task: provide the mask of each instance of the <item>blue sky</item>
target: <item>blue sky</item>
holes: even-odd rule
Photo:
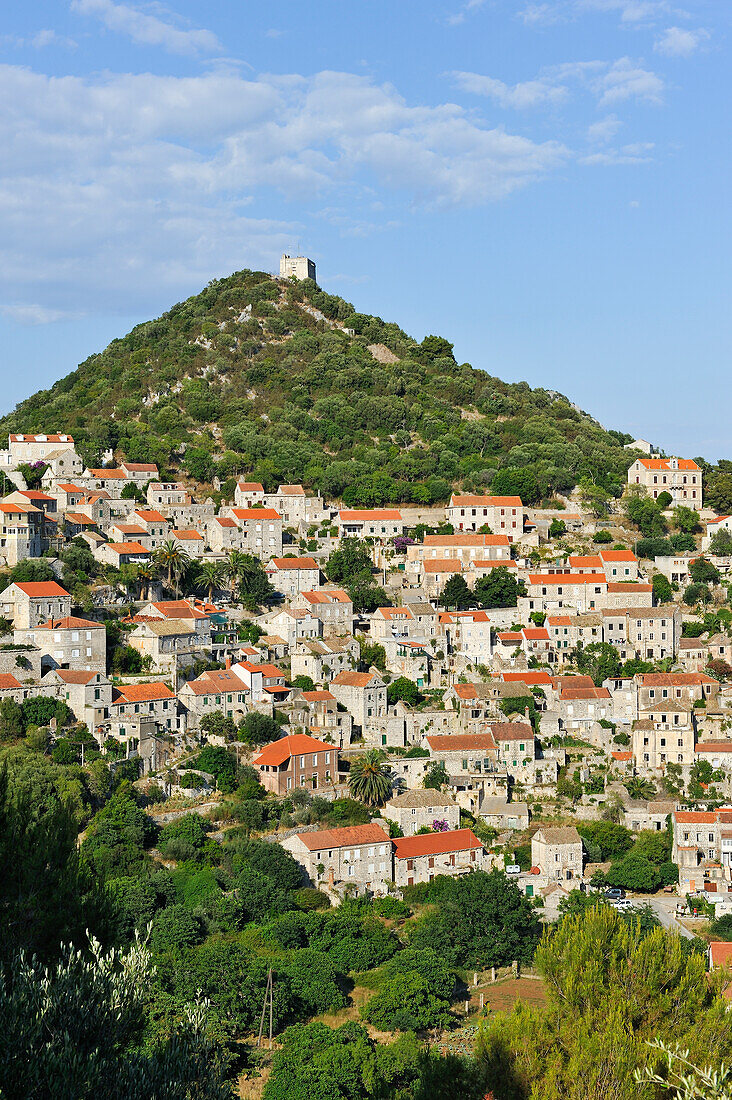
[[[365,0],[175,1],[173,6],[104,0],[37,0],[7,7],[0,35],[0,225],[0,339],[5,352],[0,412],[64,374],[107,342],[218,277],[243,266],[275,271],[281,251],[300,248],[317,261],[320,285],[420,337],[432,331],[453,340],[457,357],[500,377],[561,390],[607,425],[648,437],[671,453],[732,457],[732,438],[723,398],[732,342],[730,316],[730,4],[713,0]]]

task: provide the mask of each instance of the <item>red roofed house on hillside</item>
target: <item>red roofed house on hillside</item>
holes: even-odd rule
[[[95,552],[95,556],[101,561],[114,566],[118,568],[125,564],[144,564],[150,561],[153,552],[137,541],[126,541],[122,542],[101,543]]]
[[[523,505],[520,497],[512,496],[459,495],[453,494],[446,512],[448,521],[456,531],[469,531],[478,532],[481,527],[487,525],[494,535],[505,534],[512,543],[522,536],[524,527]]]
[[[332,793],[339,776],[339,749],[334,745],[303,734],[293,734],[265,746],[252,762],[254,768],[258,770],[260,782],[269,791],[279,796],[283,796],[295,789],[300,788],[319,792],[322,796],[328,792]]]
[[[628,485],[642,485],[655,500],[662,492],[669,492],[674,504],[683,504],[699,510],[703,505],[702,471],[694,460],[674,458],[669,459],[645,458],[638,459],[628,468]]]
[[[286,685],[284,675],[278,667],[272,664],[264,662],[256,662],[240,661],[232,666],[231,672],[235,674],[246,687],[250,693],[252,703],[267,702],[271,704],[278,701],[284,701],[290,693],[290,688]]]
[[[486,858],[485,850],[481,842],[469,828],[439,832],[435,832],[396,839],[394,843],[394,880],[398,887],[431,881],[436,875],[445,874],[453,877],[483,869]]]
[[[127,684],[113,690],[110,712],[110,734],[123,742],[131,741],[134,746],[146,730],[171,733],[185,729],[185,719],[183,715],[179,715],[177,698],[163,682]]]
[[[282,847],[288,850],[302,867],[307,881],[315,885],[321,882],[328,882],[332,885],[355,885],[359,890],[370,889],[380,893],[385,892],[385,883],[392,880],[392,842],[386,832],[378,825],[371,823],[363,825],[296,834],[282,842]]]
[[[254,482],[238,481],[235,488],[234,503],[236,507],[250,509],[256,505],[264,505],[264,489],[262,484]]]
[[[237,538],[233,546],[243,552],[249,553],[266,562],[271,556],[282,554],[282,539],[283,519],[278,511],[270,507],[262,507],[244,508],[234,507],[226,510],[223,515],[209,522],[209,541],[212,549],[217,548],[214,541],[217,536],[217,519],[226,519],[233,520],[237,529]]]
[[[723,807],[712,811],[676,811],[672,814],[673,840],[671,859],[679,867],[679,893],[687,893],[707,889],[713,891],[728,889],[732,880],[732,807]]]
[[[330,689],[336,700],[344,706],[365,735],[368,728],[386,715],[387,705],[387,694],[386,685],[377,672],[360,673],[353,671],[341,671],[331,682]]]
[[[12,619],[16,629],[31,629],[51,619],[65,619],[71,614],[72,596],[56,582],[14,582],[0,594],[0,612],[4,617]]]
[[[322,636],[336,635],[341,636],[351,634],[353,630],[353,601],[345,590],[338,588],[324,588],[311,591],[305,591],[292,600],[292,609],[305,609],[320,622]]]
[[[493,656],[490,618],[485,611],[453,611],[438,613],[438,637],[442,635],[444,642],[444,650],[447,655],[459,654],[465,661],[477,664],[488,664]]]
[[[36,646],[41,651],[42,659],[41,666],[43,674],[54,667],[75,670],[106,672],[106,630],[102,623],[77,617],[68,616],[60,619],[51,619],[32,628],[16,631],[15,641]]]
[[[389,539],[403,534],[404,524],[400,510],[395,509],[342,509],[338,514],[338,532],[340,537]]]
[[[293,692],[291,703],[290,721],[293,726],[300,726],[314,736],[328,736],[339,748],[350,745],[353,720],[349,713],[339,710],[335,697],[330,691],[321,689],[312,691],[297,690]]]
[[[276,590],[289,598],[293,598],[305,592],[311,592],[320,586],[320,568],[316,560],[309,556],[299,556],[297,557],[273,557],[266,567],[266,572],[271,583]]]

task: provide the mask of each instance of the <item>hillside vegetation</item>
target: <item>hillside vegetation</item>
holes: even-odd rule
[[[72,432],[83,457],[96,464],[107,447],[131,461],[155,461],[169,476],[182,473],[201,483],[244,475],[272,489],[280,482],[298,483],[353,505],[377,505],[389,502],[431,503],[446,500],[452,488],[520,494],[528,504],[587,479],[616,493],[625,480],[630,436],[608,431],[558,393],[505,382],[467,364],[456,364],[450,342],[432,335],[418,344],[395,324],[354,311],[352,304],[321,291],[314,282],[287,283],[263,273],[244,270],[212,283],[156,320],[139,325],[46,390],[33,395],[0,421],[0,432]]]

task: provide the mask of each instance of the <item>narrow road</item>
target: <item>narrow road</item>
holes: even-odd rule
[[[633,903],[649,904],[660,921],[663,927],[669,930],[677,932],[683,937],[689,939],[695,938],[692,933],[676,920],[675,915],[676,905],[679,899],[674,896],[665,896],[659,895],[646,898],[632,898]]]

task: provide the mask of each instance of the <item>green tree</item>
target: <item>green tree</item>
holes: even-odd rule
[[[550,523],[548,533],[550,539],[558,538],[566,534],[567,528],[565,522],[555,517]]]
[[[406,972],[385,980],[376,995],[370,999],[361,1011],[363,1018],[381,1030],[419,1030],[445,1027],[450,1020],[448,1003],[432,993],[425,978],[416,972]]]
[[[476,602],[464,578],[459,574],[455,574],[446,582],[438,601],[441,606],[453,610],[465,610]]]
[[[709,548],[712,554],[723,556],[727,556],[732,555],[732,532],[724,528],[722,528],[715,533],[711,540]]]
[[[531,904],[514,883],[510,882],[502,872],[494,870],[489,873],[477,871],[457,879],[447,879],[440,893],[438,908],[419,919],[412,930],[411,941],[414,946],[430,948],[448,963],[481,970],[488,967],[510,965],[513,961],[528,962],[532,959],[539,936],[539,923]]]
[[[645,856],[639,853],[629,853],[616,863],[612,864],[606,875],[609,885],[621,887],[637,892],[655,892],[661,884],[661,878],[658,866]]]
[[[433,761],[426,769],[423,778],[423,788],[439,790],[443,789],[449,782],[449,774],[443,762]]]
[[[512,1013],[490,1022],[478,1040],[475,1057],[486,1072],[486,1086],[499,1097],[543,1096],[550,1100],[586,1100],[590,1097],[612,1096],[616,1100],[659,1100],[667,1092],[640,1087],[634,1074],[657,1064],[648,1042],[659,1039],[685,1045],[693,1054],[722,1061],[732,1052],[732,1024],[722,1004],[721,980],[707,978],[703,955],[684,951],[679,937],[658,927],[646,933],[637,921],[626,920],[610,906],[600,905],[581,915],[564,917],[555,933],[545,932],[534,961],[544,980],[549,1004],[540,1009],[519,1005]]]
[[[273,718],[268,715],[253,711],[247,714],[239,725],[239,736],[249,744],[260,745],[279,739],[282,732],[281,728]]]
[[[19,739],[23,734],[25,726],[22,707],[13,699],[8,697],[0,701],[0,741],[7,742]]]
[[[596,686],[601,686],[604,680],[619,677],[622,663],[618,651],[614,645],[604,642],[593,642],[586,646],[578,645],[572,655],[577,668],[580,673],[591,676]]]
[[[690,562],[689,568],[689,572],[693,582],[698,585],[714,584],[718,584],[720,580],[720,575],[717,569],[705,557],[699,557]]]
[[[424,697],[420,692],[415,682],[406,677],[399,677],[387,686],[387,702],[390,707],[394,705],[401,700],[411,706],[416,706],[422,701]]]
[[[384,754],[377,750],[368,750],[352,761],[349,776],[349,788],[353,796],[363,802],[368,806],[381,806],[388,800],[392,787],[392,775],[391,770],[385,760]]]
[[[214,593],[222,587],[226,578],[226,567],[223,561],[201,561],[197,583],[200,591],[204,592],[209,603],[213,602]]]
[[[178,596],[178,587],[180,579],[190,562],[190,556],[174,539],[168,539],[155,551],[154,560],[165,572],[167,589]]]
[[[678,530],[690,534],[698,533],[701,529],[699,521],[699,515],[694,509],[681,505],[674,508],[673,515],[673,521],[674,525]]]
[[[658,573],[653,576],[652,581],[653,596],[656,602],[663,604],[670,602],[673,598],[673,592],[670,581],[661,573]]]
[[[104,952],[100,944],[93,940],[87,952],[66,946],[57,965],[49,967],[22,951],[12,959],[7,974],[0,975],[0,1053],[3,1093],[10,1100],[45,1096],[68,1100],[90,1100],[103,1094],[113,1100],[147,1100],[151,1097],[195,1096],[201,1100],[231,1100],[233,1093],[227,1078],[229,1061],[222,1047],[209,1037],[206,1010],[190,1005],[182,1006],[174,1034],[168,1038],[152,1036],[141,1044],[147,1021],[145,1011],[153,975],[150,952],[138,943],[118,957]]]
[[[487,576],[478,579],[475,586],[474,595],[480,606],[487,608],[496,608],[515,607],[520,596],[526,595],[526,588],[524,582],[519,580],[503,565],[490,570]]]

